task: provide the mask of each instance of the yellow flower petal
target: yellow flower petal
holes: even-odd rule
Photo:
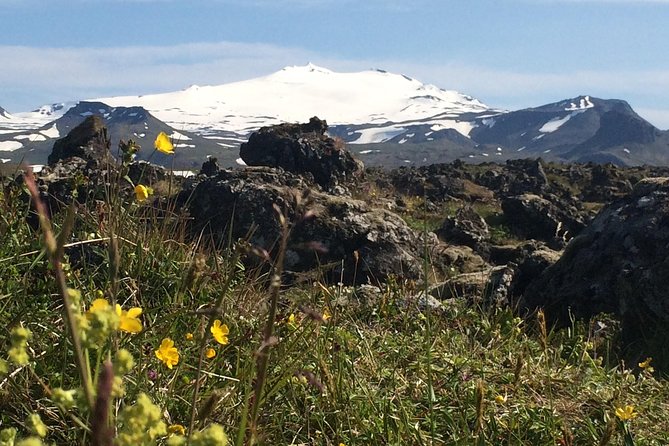
[[[156,138],[154,145],[157,150],[163,153],[168,154],[174,154],[174,148],[168,136],[164,132],[160,132]]]
[[[216,355],[216,351],[212,348],[208,348],[205,353],[206,357],[210,359],[215,357]]]
[[[143,328],[142,324],[139,320],[135,319],[122,319],[119,325],[119,329],[126,332],[135,334],[141,332]]]
[[[139,185],[136,185],[134,190],[136,199],[137,201],[142,202],[146,200],[149,196],[153,194],[153,189],[149,187],[145,186],[141,184],[137,184]]]
[[[626,405],[625,407],[617,407],[615,410],[615,415],[622,421],[626,421],[630,420],[634,418],[639,414],[635,412],[634,411],[634,406],[630,405]]]
[[[179,435],[184,436],[186,432],[186,430],[184,426],[179,424],[174,424],[167,427],[167,433],[170,435]]]
[[[123,310],[119,304],[116,304],[115,310],[117,315],[119,316],[119,330],[129,333],[135,334],[141,332],[143,328],[141,321],[137,318],[142,314],[142,308],[134,307],[127,311]]]
[[[132,318],[136,318],[142,314],[142,309],[138,307],[133,307],[129,309],[127,313],[128,317]]]
[[[95,312],[108,309],[110,305],[108,301],[106,299],[98,298],[100,299],[95,299],[91,304],[89,311],[91,313],[95,313]]]

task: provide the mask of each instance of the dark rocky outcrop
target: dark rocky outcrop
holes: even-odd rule
[[[350,153],[343,144],[326,135],[327,125],[326,121],[313,117],[307,124],[284,124],[268,127],[264,127],[253,133],[247,142],[241,145],[240,154],[243,161],[249,166],[260,166],[279,167],[289,172],[302,175],[311,175],[316,183],[325,188],[337,185],[342,179],[349,178],[358,173],[362,170],[362,163],[354,159]]]
[[[435,231],[439,238],[449,243],[468,246],[479,252],[487,251],[487,246],[490,235],[487,223],[470,206],[464,206],[458,210],[454,216],[446,218],[439,229]]]
[[[75,157],[98,163],[102,167],[102,163],[112,161],[110,150],[111,143],[107,130],[101,117],[95,115],[87,117],[83,122],[71,130],[66,137],[60,139],[55,142],[51,153],[48,158],[48,164],[52,166],[59,161]]]
[[[645,346],[647,354],[662,355],[665,367],[669,362],[665,347],[669,313],[669,178],[654,178],[640,181],[630,194],[606,206],[597,216],[588,228],[570,242],[560,260],[546,270],[542,276],[528,287],[522,300],[522,306],[528,310],[543,306],[551,319],[562,324],[569,324],[570,314],[582,318],[589,318],[599,313],[613,313],[622,319],[623,334],[628,343],[639,342]],[[659,353],[652,348],[663,347]]]
[[[210,231],[214,238],[224,244],[230,232],[234,238],[245,236],[254,227],[249,242],[270,252],[274,249],[281,230],[273,207],[278,206],[289,221],[294,222],[285,264],[286,270],[296,274],[320,269],[330,279],[347,283],[379,283],[394,275],[407,279],[420,279],[423,275],[423,256],[425,244],[432,255],[435,268],[447,268],[448,259],[439,249],[440,244],[434,234],[428,233],[428,239],[424,241],[421,234],[411,230],[400,217],[384,209],[373,208],[363,201],[355,200],[348,196],[337,196],[325,193],[307,179],[276,168],[257,167],[241,170],[223,170],[213,177],[204,179],[182,194],[184,199],[188,198],[188,207],[195,224],[194,231]],[[301,196],[306,196],[303,206],[296,204]],[[306,212],[314,218],[302,218]]]
[[[220,166],[219,166],[217,158],[213,157],[209,157],[202,165],[198,175],[213,176],[217,174],[220,170]]]
[[[559,206],[552,201],[537,195],[527,193],[522,195],[507,197],[502,200],[501,205],[506,221],[516,234],[525,238],[541,240],[559,250],[563,244],[584,229],[586,223],[576,208],[571,207],[562,200],[555,200]]]

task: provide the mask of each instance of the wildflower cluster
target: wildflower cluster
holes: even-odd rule
[[[118,432],[115,445],[120,446],[133,446],[155,444],[156,439],[167,434],[166,424],[162,419],[161,409],[151,401],[151,400],[146,394],[142,393],[138,395],[135,405],[124,407],[119,416],[121,426]]]
[[[191,436],[189,444],[193,446],[226,446],[228,443],[228,439],[222,426],[218,424],[213,423],[203,430],[195,432]],[[181,434],[170,437],[167,442],[167,446],[182,446],[188,444],[186,437]]]

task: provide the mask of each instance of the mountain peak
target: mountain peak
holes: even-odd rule
[[[314,64],[308,61],[307,65],[301,65],[287,66],[278,72],[286,72],[309,73],[314,73],[329,74],[333,72],[328,69]]]
[[[11,116],[4,108],[0,107],[0,117],[7,119],[11,119]]]

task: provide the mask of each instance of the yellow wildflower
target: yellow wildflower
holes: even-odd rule
[[[291,329],[296,329],[300,322],[293,312],[288,317],[286,321],[286,325]]]
[[[133,333],[133,334],[141,332],[143,328],[142,323],[138,318],[142,313],[142,309],[138,307],[134,307],[127,310],[123,310],[119,304],[116,304],[115,310],[117,315],[119,316],[119,330],[129,333]]]
[[[169,338],[164,338],[158,350],[155,351],[156,357],[160,360],[170,369],[179,362],[179,354],[177,349],[174,345],[174,341]]]
[[[163,153],[168,154],[174,154],[174,148],[168,136],[164,132],[160,132],[156,138],[154,145],[157,150]]]
[[[153,189],[149,187],[145,186],[141,184],[137,184],[139,185],[136,185],[134,190],[136,199],[137,201],[142,202],[146,200],[149,196],[153,194]]]
[[[495,396],[495,402],[499,404],[503,404],[507,402],[507,395],[500,395],[502,394]]]
[[[193,333],[189,332],[185,334],[185,339],[189,341],[193,340],[194,336]]]
[[[648,357],[646,360],[640,363],[638,363],[638,366],[645,371],[650,372],[650,373],[654,372],[654,369],[650,364],[652,360],[652,357]]]
[[[622,421],[626,421],[630,420],[634,418],[639,414],[635,412],[634,411],[634,406],[630,405],[626,405],[625,407],[617,407],[615,410],[615,415]]]
[[[228,339],[229,329],[227,324],[222,324],[222,322],[218,319],[214,321],[214,322],[210,330],[212,334],[215,339],[219,344],[224,345],[228,344]]]
[[[327,322],[332,316],[328,309],[325,309],[322,316],[323,321]]]
[[[92,302],[90,307],[88,311],[89,315],[90,315],[109,309],[110,304],[109,303],[106,299],[102,298],[97,298]]]
[[[167,427],[167,431],[168,435],[181,435],[181,436],[185,435],[186,431],[185,427],[183,425],[179,424],[173,424]]]
[[[206,357],[210,359],[215,357],[216,355],[216,351],[212,348],[208,348],[205,353]]]

